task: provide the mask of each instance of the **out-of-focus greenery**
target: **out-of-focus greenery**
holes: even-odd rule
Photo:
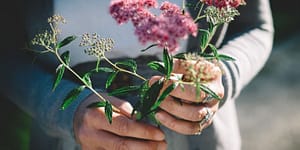
[[[25,113],[17,107],[14,104],[2,97],[0,97],[0,117],[1,121],[0,128],[0,149],[3,150],[28,150],[29,148],[30,132],[31,118]]]

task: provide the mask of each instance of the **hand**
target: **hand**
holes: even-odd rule
[[[219,100],[213,99],[208,100],[209,98],[205,92],[201,91],[200,96],[197,97],[196,90],[194,86],[190,85],[184,85],[184,91],[179,86],[171,92],[170,96],[169,96],[162,102],[160,106],[161,110],[156,113],[156,119],[162,124],[168,128],[182,134],[190,135],[193,134],[200,134],[203,129],[207,127],[212,123],[212,119],[213,115],[217,112],[219,105]],[[190,72],[187,68],[191,68],[191,66],[200,73],[201,81],[205,81],[205,85],[213,91],[220,97],[222,98],[224,94],[224,88],[222,84],[222,73],[220,67],[213,63],[206,61],[197,62],[195,61],[189,61],[175,60],[174,63],[173,73],[182,74],[191,77]],[[154,76],[151,80],[152,82],[162,78],[158,76]],[[202,101],[206,99],[208,101]]]
[[[115,97],[111,97],[105,96],[106,99],[110,99],[111,103],[121,111],[119,113],[113,112],[112,124],[109,123],[105,116],[104,108],[86,108],[86,106],[98,98],[94,95],[90,95],[87,99],[76,113],[76,115],[74,127],[75,131],[75,135],[83,150],[118,150],[123,149],[130,150],[134,149],[153,150],[166,150],[166,144],[164,140],[165,136],[163,132],[159,129],[151,125],[150,125],[130,119],[130,115],[132,110],[132,106],[127,102],[119,99]]]

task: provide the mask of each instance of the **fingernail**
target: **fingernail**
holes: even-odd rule
[[[162,114],[158,112],[159,113],[156,113],[155,117],[157,117],[155,118],[161,122],[163,122],[164,118]]]

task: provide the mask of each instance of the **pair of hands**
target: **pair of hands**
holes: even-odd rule
[[[76,113],[75,124],[74,122],[75,135],[83,150],[98,150],[107,149],[111,150],[128,149],[161,150],[167,149],[167,145],[165,141],[165,136],[162,130],[152,125],[136,121],[131,118],[131,113],[133,108],[127,101],[102,94],[116,107],[121,111],[118,113],[113,111],[113,121],[110,125],[105,116],[104,108],[85,109],[87,105],[98,100],[96,96],[92,95],[87,98]],[[195,104],[200,101],[196,97],[196,91],[194,87],[189,87],[187,86],[183,92],[178,86],[177,89],[173,90],[170,95],[161,103],[160,108],[155,117],[164,126],[176,132],[186,135],[193,135],[200,132],[204,128],[208,127],[212,122],[212,118],[200,126],[199,123],[206,115],[208,113],[207,109],[211,110],[214,114],[218,110],[219,104],[219,100],[214,100],[204,103]],[[224,89],[222,83],[222,73],[218,65],[209,62],[205,62],[201,64],[195,64],[195,62],[187,61],[183,64],[195,66],[197,71],[199,68],[205,66],[206,70],[214,73],[213,78],[209,79],[206,85],[208,87],[221,97],[224,95]],[[173,72],[176,73],[184,74],[188,71],[183,67],[182,61],[174,61],[174,67]],[[155,76],[150,79],[150,82],[160,79],[160,76]],[[207,95],[201,91],[200,99],[204,99]],[[178,103],[178,99],[183,100]]]

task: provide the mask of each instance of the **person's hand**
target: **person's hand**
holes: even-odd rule
[[[81,106],[79,110],[77,110],[75,120],[74,126],[75,134],[77,141],[81,146],[83,150],[121,150],[119,149],[130,150],[140,149],[147,150],[165,150],[167,146],[164,140],[165,136],[163,132],[159,129],[151,125],[150,125],[130,119],[130,115],[132,110],[132,106],[127,102],[114,97],[104,97],[109,100],[113,105],[121,111],[119,113],[113,112],[112,124],[109,123],[105,116],[104,108],[86,108],[86,106],[98,98],[94,95],[90,95],[87,99]]]
[[[184,85],[184,90],[179,86],[171,92],[170,96],[169,96],[161,103],[160,108],[161,108],[156,114],[156,119],[163,125],[170,129],[179,133],[187,135],[196,134],[200,134],[203,129],[209,126],[212,122],[212,118],[218,109],[219,105],[219,100],[214,99],[203,91],[197,96],[195,87],[191,85]],[[191,69],[198,72],[195,77],[200,77],[202,82],[203,80],[206,86],[217,94],[221,99],[224,94],[224,88],[222,82],[222,72],[219,66],[213,63],[206,61],[197,62],[195,61],[189,61],[175,60],[174,63],[173,73],[182,74],[184,75],[187,81],[193,77]],[[155,76],[151,78],[152,82],[157,80],[162,77]]]

